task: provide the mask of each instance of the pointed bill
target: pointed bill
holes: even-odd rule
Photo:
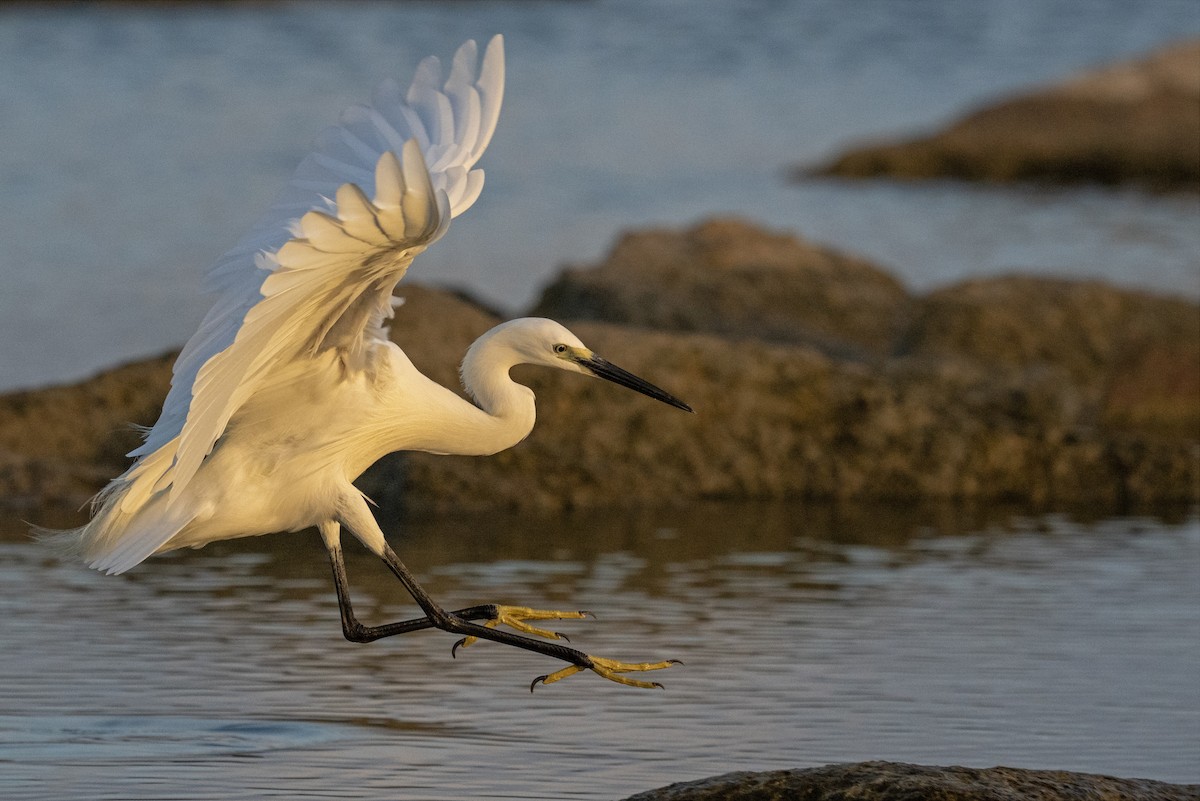
[[[695,412],[690,406],[661,389],[594,354],[588,354],[577,357],[575,361],[596,376],[633,390],[677,408],[690,412]]]

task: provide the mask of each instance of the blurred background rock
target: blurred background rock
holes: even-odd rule
[[[1132,185],[1158,191],[1200,191],[1200,39],[1171,44],[1141,58],[1089,71],[1048,87],[1013,96],[981,108],[931,135],[898,141],[885,141],[852,148],[816,169],[798,168],[797,176],[808,174],[853,178],[886,177],[901,179],[945,178],[1000,183],[1087,184]]]
[[[382,507],[409,513],[496,509],[551,512],[618,504],[679,505],[700,499],[947,500],[1015,501],[1041,505],[1088,502],[1118,510],[1141,504],[1196,501],[1200,469],[1200,306],[1191,301],[1116,288],[1097,281],[1078,282],[1018,275],[974,280],[915,296],[879,266],[739,219],[714,219],[685,230],[654,230],[625,233],[602,264],[569,270],[548,287],[531,312],[565,321],[592,349],[689,401],[698,415],[679,415],[596,382],[567,381],[534,368],[518,368],[516,376],[539,395],[539,424],[523,445],[487,459],[410,454],[391,456],[362,478],[359,486]],[[137,440],[125,423],[152,424],[168,386],[171,358],[166,356],[115,369],[74,386],[14,393],[0,399],[0,489],[9,504],[79,503],[124,469],[123,455]],[[391,335],[422,370],[445,386],[458,387],[457,365],[472,340],[500,320],[494,313],[458,294],[407,284]]]

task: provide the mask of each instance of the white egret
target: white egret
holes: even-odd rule
[[[146,432],[131,467],[96,496],[90,522],[76,530],[52,533],[49,537],[105,573],[123,573],[154,554],[224,539],[317,527],[329,553],[345,638],[360,643],[433,626],[462,636],[454,649],[483,637],[566,661],[568,666],[533,681],[549,683],[585,669],[625,685],[660,686],[624,674],[666,668],[674,661],[635,664],[606,659],[525,635],[560,637],[527,621],[584,617],[582,612],[543,611],[491,604],[450,612],[435,603],[391,549],[353,480],[380,457],[397,450],[486,456],[517,444],[531,432],[535,418],[534,393],[510,378],[509,369],[522,362],[602,377],[689,412],[687,404],[598,357],[567,329],[548,319],[517,319],[492,328],[470,347],[461,365],[461,379],[474,404],[423,376],[385,333],[396,304],[391,293],[415,257],[444,234],[451,219],[473,205],[483,185],[483,172],[475,166],[495,131],[504,84],[503,39],[495,36],[478,64],[476,44],[470,40],[458,50],[444,83],[437,58],[423,60],[407,93],[390,80],[377,88],[370,105],[351,108],[322,137],[264,220],[214,267],[209,277],[218,300],[174,364],[172,385],[157,423]],[[376,626],[361,625],[352,609],[340,542],[343,527],[383,560],[424,612],[423,618]],[[522,635],[495,628],[503,623]]]

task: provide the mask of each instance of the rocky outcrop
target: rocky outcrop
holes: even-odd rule
[[[379,504],[414,512],[502,509],[551,512],[616,504],[683,504],[699,499],[1005,500],[1046,505],[1084,502],[1110,508],[1156,502],[1195,502],[1200,483],[1200,305],[1090,283],[1017,276],[973,281],[914,298],[878,268],[782,234],[727,220],[706,222],[690,230],[627,235],[603,265],[566,274],[543,298],[538,309],[561,318],[595,351],[687,400],[698,412],[692,416],[603,382],[532,367],[513,371],[538,394],[538,426],[521,446],[485,459],[412,454],[385,459],[359,481]],[[77,504],[125,468],[123,454],[137,441],[124,422],[153,423],[168,383],[169,356],[115,370],[73,387],[23,392],[0,398],[0,493],[10,505],[62,501]],[[407,301],[394,320],[392,336],[428,376],[457,387],[457,364],[472,340],[499,320],[491,312],[451,293],[402,284]],[[799,296],[808,281],[822,302],[777,303],[779,295]],[[682,298],[717,297],[702,314],[691,314]],[[861,294],[872,314],[862,315],[853,300]],[[770,314],[754,317],[755,298]]]
[[[77,384],[16,392],[0,396],[0,500],[10,508],[34,507],[46,504],[76,507],[128,466],[124,454],[138,445],[139,437],[131,424],[149,425],[156,420],[168,388],[175,353],[169,354],[112,369]]]
[[[852,178],[885,177],[904,179],[942,178],[1005,183],[1011,182],[1133,184],[1156,190],[1200,191],[1200,39],[1168,46],[1145,58],[1087,72],[1055,86],[1004,100],[976,111],[932,135],[900,141],[875,143],[851,149],[816,169],[797,169],[797,176],[818,175]]]
[[[731,773],[697,781],[680,783],[630,796],[624,801],[852,801],[1032,801],[1197,801],[1200,797],[1200,785],[1179,785],[1143,779],[1125,779],[1093,774],[1047,770],[1030,770],[1002,767],[982,769],[959,767],[936,767],[886,762],[864,762],[805,769]]]
[[[1053,379],[1078,390],[1095,412],[1088,423],[1142,429],[1193,439],[1200,434],[1200,313],[1196,302],[1117,288],[1100,281],[1075,281],[1016,275],[967,280],[921,296],[912,296],[882,268],[781,232],[769,232],[741,219],[719,219],[682,231],[650,230],[625,235],[598,266],[567,270],[543,292],[534,312],[564,320],[602,320],[674,332],[703,332],[734,340],[750,339],[806,347],[839,362],[859,362],[901,370],[922,365],[969,372],[980,368],[1014,382]]]
[[[1107,284],[1012,276],[966,282],[914,298],[878,267],[739,220],[715,220],[684,231],[646,231],[624,236],[601,265],[566,272],[545,291],[535,311],[568,321],[589,343],[676,391],[698,409],[698,420],[680,420],[627,398],[605,396],[599,404],[569,396],[596,388],[563,380],[552,394],[604,431],[619,402],[648,417],[658,447],[649,459],[623,460],[619,451],[606,455],[626,466],[624,479],[577,470],[558,448],[573,435],[587,437],[587,427],[562,428],[542,414],[547,453],[536,438],[504,458],[550,460],[564,486],[533,489],[544,505],[599,502],[609,481],[626,482],[612,498],[775,497],[895,499],[966,498],[1048,503],[1086,500],[1109,505],[1196,498],[1200,469],[1200,308],[1193,302],[1118,289]],[[641,359],[641,349],[658,342],[662,358]],[[808,285],[819,300],[796,301]],[[504,472],[524,470],[515,460]],[[630,432],[632,421],[613,420]]]
[[[1075,386],[1091,410],[1089,423],[1112,431],[1125,430],[1193,440],[1200,436],[1200,309],[1195,302],[1118,289],[1098,281],[1071,281],[1020,276],[970,280],[920,298],[912,323],[897,345],[897,353],[938,360],[964,359],[1008,373],[1056,373],[1064,386]]]
[[[736,338],[755,338],[775,342],[807,345],[842,355],[886,352],[903,324],[911,299],[899,280],[866,261],[806,241],[791,234],[770,232],[740,219],[714,219],[687,230],[647,230],[624,234],[600,267],[568,269],[544,291],[532,313],[557,319],[594,320],[676,331],[701,331]]]

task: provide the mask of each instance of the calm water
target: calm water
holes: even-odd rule
[[[384,799],[539,798],[613,799],[659,784],[737,769],[764,769],[878,758],[945,764],[1051,767],[1193,782],[1200,778],[1200,518],[1073,521],[1065,517],[987,519],[952,513],[727,507],[554,522],[451,520],[391,532],[402,555],[446,604],[494,600],[596,610],[600,619],[562,625],[582,648],[627,659],[678,657],[687,663],[661,675],[666,691],[634,691],[581,675],[529,695],[527,682],[555,664],[485,642],[451,660],[451,635],[429,632],[359,647],[342,641],[324,555],[315,535],[249,540],[152,560],[124,578],[108,578],[58,561],[10,530],[0,543],[0,794],[13,799],[190,799],[331,797]],[[399,588],[372,559],[357,553],[348,566],[361,615],[376,622],[412,614]]]
[[[1109,278],[1122,283],[1200,296],[1200,200],[1084,190],[1058,193],[929,186],[785,184],[785,166],[819,160],[861,138],[927,129],[996,96],[1200,32],[1194,0],[909,0],[758,2],[695,3],[688,0],[605,0],[594,2],[252,4],[245,8],[20,7],[0,9],[0,342],[0,389],[67,379],[183,343],[207,307],[197,289],[202,273],[263,211],[319,131],[387,74],[408,80],[418,59],[433,52],[447,57],[464,38],[506,34],[510,82],[500,128],[485,162],[489,183],[479,204],[418,264],[413,277],[465,286],[486,299],[515,310],[529,301],[562,264],[599,258],[621,230],[636,226],[690,224],[710,214],[736,213],[869,255],[921,290],[966,276],[1014,270]]]

